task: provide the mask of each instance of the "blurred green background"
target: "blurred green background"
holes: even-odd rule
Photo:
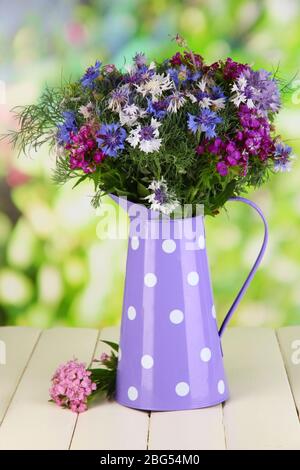
[[[271,70],[280,67],[280,76],[291,82],[292,92],[285,98],[285,107],[277,120],[279,131],[299,155],[298,130],[300,126],[300,81],[296,76],[300,63],[300,4],[298,0],[180,0],[80,0],[0,0],[0,133],[15,127],[10,110],[13,106],[33,102],[46,84],[59,84],[62,75],[77,79],[96,58],[121,65],[137,51],[145,51],[150,58],[162,59],[174,52],[177,46],[169,38],[178,32],[186,38],[191,48],[203,55],[209,63],[228,56]],[[51,170],[56,162],[46,148],[29,157],[22,156],[18,158],[7,142],[0,142],[0,324],[33,325],[43,327],[60,324],[75,326],[100,326],[119,322],[121,309],[126,257],[126,240],[101,240],[96,236],[99,217],[90,206],[91,187],[84,186],[72,191],[71,186],[57,187],[51,182]],[[270,240],[267,254],[233,321],[237,324],[274,326],[299,323],[300,299],[300,193],[299,189],[300,167],[296,159],[292,173],[275,176],[265,187],[249,196],[262,207],[270,224]],[[208,250],[219,322],[223,318],[258,251],[262,236],[262,226],[250,209],[232,203],[216,218],[207,220]]]

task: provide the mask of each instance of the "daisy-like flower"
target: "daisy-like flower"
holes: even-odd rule
[[[241,103],[242,103],[246,104],[249,109],[250,109],[254,108],[253,95],[251,91],[251,89],[247,88],[247,80],[244,75],[245,74],[241,74],[233,85],[231,89],[233,93],[233,95],[231,99],[233,103],[234,103],[236,107],[239,107]]]
[[[108,100],[108,108],[115,112],[120,112],[123,106],[124,106],[128,103],[129,99],[130,90],[128,84],[125,84],[114,90],[110,93],[110,96]]]
[[[152,117],[151,124],[142,127],[140,124],[130,132],[129,136],[127,140],[133,148],[139,147],[141,151],[147,153],[151,153],[156,151],[160,149],[161,143],[161,138],[159,138],[159,133],[158,128],[162,124]]]
[[[130,104],[127,104],[120,110],[119,115],[120,122],[122,126],[125,125],[129,127],[133,126],[140,117],[144,117],[145,113],[147,112],[143,109],[134,104],[128,105]]]
[[[118,151],[123,150],[124,148],[124,142],[127,134],[124,128],[123,128],[118,124],[103,124],[97,134],[97,139],[98,147],[105,153],[103,154],[113,157],[117,157]]]
[[[270,73],[264,70],[254,71],[250,69],[246,69],[238,78],[233,85],[232,88],[233,95],[232,100],[235,105],[239,107],[241,103],[245,104],[249,109],[256,108],[259,115],[266,116],[268,112],[277,112],[280,107],[280,99],[278,86],[276,80],[272,77]]]
[[[217,124],[221,123],[222,119],[214,111],[207,109],[203,109],[200,114],[196,116],[188,113],[188,127],[195,135],[199,131],[205,133],[205,138],[210,139],[216,136],[216,128]]]
[[[94,109],[94,107],[92,103],[90,102],[86,104],[88,105],[83,105],[79,107],[79,113],[82,114],[85,119],[90,119],[93,113]]]
[[[95,86],[95,81],[98,77],[100,74],[101,61],[96,61],[95,65],[88,68],[83,76],[80,80],[82,86],[88,88],[93,89]]]
[[[225,95],[220,87],[216,86],[213,86],[211,89],[210,95],[211,105],[216,109],[224,109],[226,101],[226,99]]]
[[[136,53],[136,54],[133,59],[133,61],[136,66],[136,67],[140,68],[146,65],[147,63],[147,59],[145,55],[146,54],[139,52],[141,53]]]
[[[168,103],[167,99],[160,100],[153,102],[151,99],[147,98],[147,101],[148,105],[146,111],[154,117],[160,120],[164,118],[167,112],[167,109]]]
[[[176,198],[175,194],[168,189],[168,186],[164,178],[160,180],[156,181],[154,180],[148,187],[149,190],[153,192],[149,195],[144,198],[151,204],[150,207],[151,210],[159,211],[166,215],[170,214],[179,206],[179,202]]]
[[[153,102],[157,101],[161,97],[164,92],[173,88],[174,87],[173,82],[168,74],[166,75],[162,74],[158,74],[154,73],[148,80],[138,85],[135,85],[138,93],[141,93],[143,97],[147,96],[151,96]]]
[[[290,146],[286,145],[281,142],[275,144],[274,163],[274,171],[277,172],[287,172],[291,171],[292,161],[290,161],[294,158],[291,154],[292,149]]]
[[[169,103],[168,106],[167,110],[168,112],[177,113],[178,109],[179,109],[185,104],[186,100],[184,94],[178,91],[173,92],[168,98]]]

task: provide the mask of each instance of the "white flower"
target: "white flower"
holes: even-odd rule
[[[242,75],[235,81],[236,82],[232,85],[231,90],[233,93],[231,100],[235,105],[237,107],[239,107],[241,103],[242,103],[246,104],[249,109],[251,109],[255,106],[253,101],[250,95],[251,95],[251,91],[248,86],[247,88],[248,83],[246,78]]]
[[[144,198],[151,204],[150,209],[152,210],[159,211],[166,215],[170,214],[179,206],[179,202],[171,191],[168,190],[167,184],[164,178],[160,180],[155,180],[147,187],[153,193],[148,196]]]
[[[128,103],[129,97],[130,89],[128,84],[125,84],[114,90],[110,93],[110,96],[108,100],[108,108],[115,112],[120,112],[122,108],[122,107]]]
[[[146,113],[146,111],[141,108],[140,108],[134,104],[130,104],[132,105],[126,105],[120,110],[119,115],[120,122],[122,126],[126,124],[129,128],[130,127],[135,124],[139,117],[144,117]]]
[[[185,104],[186,100],[183,94],[177,91],[176,90],[169,98],[169,103],[167,109],[168,112],[177,113],[178,109],[179,109]]]
[[[140,150],[146,153],[151,153],[160,149],[161,143],[161,138],[159,138],[159,134],[158,127],[162,124],[152,117],[151,124],[142,127],[139,123],[136,128],[132,129],[127,139],[131,146],[135,148],[139,146]]]
[[[153,102],[157,101],[164,91],[174,88],[174,84],[172,80],[169,75],[159,74],[153,74],[149,79],[139,85],[135,85],[138,93],[141,93],[144,97],[150,94]]]
[[[224,109],[225,107],[226,98],[225,97],[221,97],[216,99],[211,100],[211,106],[212,104],[215,108],[220,109]]]
[[[210,108],[210,107],[212,104],[212,99],[207,96],[203,97],[199,102],[199,106],[203,108]]]
[[[186,92],[186,97],[190,99],[193,104],[197,102],[197,98],[191,93],[190,92]]]
[[[89,119],[91,116],[94,110],[94,107],[92,103],[90,102],[85,105],[80,106],[79,109],[79,113],[82,114],[85,119]]]
[[[207,87],[207,82],[206,78],[203,77],[197,84],[197,86],[202,92],[206,92],[205,91]]]

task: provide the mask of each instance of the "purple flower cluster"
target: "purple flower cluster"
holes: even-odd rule
[[[103,161],[105,157],[104,153],[101,149],[97,148],[97,142],[96,142],[93,128],[89,125],[85,125],[80,128],[78,133],[71,133],[69,143],[64,147],[69,151],[70,159],[70,168],[75,170],[76,169],[81,169],[85,174],[91,173],[96,170],[97,165]]]
[[[86,411],[88,398],[97,389],[97,385],[91,379],[91,372],[86,369],[85,364],[79,362],[75,360],[72,360],[58,367],[52,378],[52,385],[49,391],[51,399],[60,407],[72,409],[71,410],[76,413],[80,413]]]
[[[217,138],[211,142],[206,141],[205,145],[199,146],[196,151],[200,155],[207,152],[217,156],[218,160],[216,166],[218,173],[222,176],[226,176],[231,167],[240,167],[244,175],[247,173],[248,167],[251,161],[251,157],[257,157],[262,162],[273,157],[275,150],[274,142],[270,134],[271,131],[269,121],[264,117],[258,116],[256,111],[248,109],[247,106],[241,106],[239,113],[240,128],[236,132],[231,138]]]

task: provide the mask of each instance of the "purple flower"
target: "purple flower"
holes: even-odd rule
[[[98,77],[100,73],[100,69],[101,63],[100,61],[96,61],[95,65],[88,68],[83,76],[80,80],[81,83],[83,87],[87,87],[88,88],[93,89],[95,85],[95,81]]]
[[[72,111],[66,111],[64,112],[63,113],[64,121],[62,124],[58,125],[57,138],[59,145],[62,145],[70,142],[70,136],[71,132],[75,132],[77,131],[77,127],[75,117],[75,113]]]
[[[216,128],[217,124],[221,123],[222,120],[215,112],[208,109],[203,109],[200,114],[196,116],[188,113],[188,128],[196,135],[197,131],[204,132],[207,139],[210,139],[216,136]]]
[[[167,112],[167,108],[168,104],[167,100],[161,100],[153,102],[151,99],[147,98],[147,104],[148,102],[147,110],[146,108],[147,113],[152,114],[155,118],[159,119],[159,120],[164,118]]]
[[[228,168],[226,164],[222,161],[220,162],[218,162],[216,166],[217,172],[222,176],[226,176],[228,173]]]
[[[173,81],[177,89],[180,86],[184,86],[188,84],[189,82],[198,81],[201,76],[202,75],[200,71],[194,71],[190,69],[185,65],[181,65],[177,68],[168,68],[167,72]]]
[[[124,149],[124,142],[127,134],[124,128],[123,128],[118,124],[103,124],[97,134],[97,138],[96,139],[98,143],[99,148],[107,155],[112,157],[116,157],[119,151]]]
[[[232,100],[238,108],[242,102],[249,108],[255,108],[260,116],[267,116],[268,112],[276,113],[280,107],[280,96],[278,86],[276,80],[272,78],[270,73],[264,70],[254,71],[251,69],[247,69],[240,75],[233,85],[232,90],[234,93]]]
[[[287,172],[291,170],[291,155],[292,149],[290,146],[286,145],[281,142],[275,144],[274,163],[274,170],[277,172]]]
[[[144,53],[136,53],[136,54],[133,59],[133,61],[138,68],[140,68],[146,66],[147,61],[146,57]]]

